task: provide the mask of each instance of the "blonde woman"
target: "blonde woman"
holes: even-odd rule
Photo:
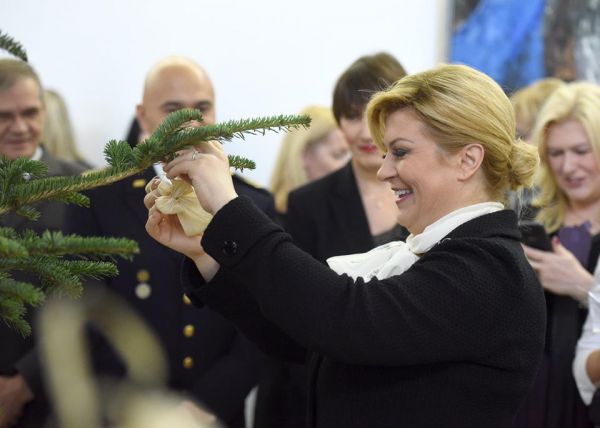
[[[342,167],[349,159],[348,145],[342,133],[339,129],[330,108],[321,106],[309,106],[299,113],[311,116],[311,126],[306,129],[300,129],[289,132],[283,139],[271,180],[270,189],[274,197],[276,210],[281,216],[287,212],[287,201],[289,192],[307,183],[318,179]]]
[[[547,338],[543,364],[540,369],[535,387],[521,415],[521,423],[515,426],[551,426],[586,427],[591,426],[587,410],[578,393],[571,369],[576,343],[580,335],[587,311],[587,294],[593,282],[592,274],[600,249],[600,100],[600,85],[579,82],[566,85],[556,90],[546,102],[540,113],[533,132],[533,142],[539,149],[541,160],[540,176],[538,182],[540,193],[534,204],[540,208],[536,218],[552,236],[553,251],[547,252],[525,247],[526,254],[536,272],[545,291],[547,304]]]
[[[185,237],[175,217],[162,215],[154,205],[157,191],[151,191],[144,200],[150,211],[146,227],[152,237],[189,257],[184,275],[187,291],[197,303],[203,302],[237,323],[241,330],[275,356],[310,361],[309,427],[427,427],[450,426],[473,427],[509,427],[534,377],[543,350],[545,310],[542,289],[520,246],[516,215],[501,204],[507,189],[531,185],[538,158],[533,146],[515,143],[514,111],[501,88],[489,77],[467,66],[447,65],[403,78],[389,89],[374,95],[365,112],[374,142],[385,156],[377,177],[394,192],[399,221],[412,232],[406,243],[399,241],[375,248],[368,253],[330,258],[329,268],[295,246],[286,233],[234,191],[226,155],[218,143],[207,143],[183,152],[165,167],[168,177],[190,181],[202,206],[215,216],[202,236]]]
[[[528,86],[517,91],[511,95],[510,99],[515,111],[517,135],[525,141],[531,143],[531,134],[535,124],[536,119],[544,103],[555,90],[565,85],[565,82],[556,78],[549,77],[537,81]]]
[[[47,114],[42,140],[44,148],[50,152],[55,157],[62,160],[71,161],[79,164],[85,168],[89,169],[93,167],[91,166],[80,153],[75,142],[74,133],[66,105],[63,98],[56,91],[50,90],[44,90],[44,98]]]
[[[565,85],[562,80],[555,78],[545,78],[537,81],[526,87],[521,89],[513,94],[510,99],[515,111],[516,121],[517,136],[527,143],[532,143],[531,136],[536,119],[547,98],[557,89]],[[509,194],[510,206],[515,210],[523,217],[530,218],[533,214],[531,208],[531,203],[535,196],[537,188],[523,190],[521,196],[513,193]]]

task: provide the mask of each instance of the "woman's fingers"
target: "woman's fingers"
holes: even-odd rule
[[[217,141],[214,140],[205,142],[178,152],[175,158],[164,166],[165,172],[169,172],[174,167],[182,163],[195,161],[201,158],[201,155],[214,155],[221,159],[227,159],[227,156],[224,151],[222,145]]]
[[[147,209],[151,209],[154,205],[157,198],[160,196],[156,190],[153,190],[144,197],[144,204]]]
[[[151,207],[149,211],[149,215],[145,226],[146,230],[150,236],[156,239],[160,236],[160,224],[163,219],[163,215],[155,207]]]

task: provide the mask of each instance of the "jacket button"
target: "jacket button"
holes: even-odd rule
[[[144,269],[141,269],[137,271],[136,276],[138,282],[143,283],[147,283],[150,279],[150,275],[149,271]]]
[[[183,335],[188,338],[190,338],[194,335],[195,331],[195,329],[194,325],[190,324],[188,324],[184,326],[183,331]]]
[[[236,254],[237,252],[237,243],[234,241],[228,240],[223,243],[223,247],[222,250],[224,255],[228,256],[232,256]]]
[[[182,364],[185,369],[190,369],[193,367],[194,363],[193,358],[190,356],[186,356],[183,360]]]
[[[192,302],[189,297],[185,294],[183,294],[183,298],[182,299],[184,304],[187,305],[191,305],[192,303]]]
[[[149,284],[145,283],[139,283],[135,288],[135,293],[138,298],[142,300],[149,298],[152,292],[151,286]]]

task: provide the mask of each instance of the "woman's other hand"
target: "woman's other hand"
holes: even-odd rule
[[[180,223],[177,215],[167,215],[160,212],[155,205],[155,201],[159,196],[157,188],[160,181],[156,178],[149,186],[149,191],[144,199],[144,203],[148,211],[148,219],[146,223],[146,230],[150,236],[162,244],[193,259],[200,256],[204,253],[200,243],[202,235],[199,235],[190,237],[186,236]]]
[[[201,245],[201,241],[202,235],[188,237],[184,232],[177,215],[166,215],[162,213],[156,208],[155,203],[156,199],[160,196],[157,191],[159,180],[155,179],[148,187],[148,192],[144,199],[144,204],[149,211],[149,215],[146,224],[146,230],[151,237],[160,243],[168,247],[185,255],[194,261],[199,271],[206,281],[210,281],[218,271],[219,265],[213,258],[204,251]]]

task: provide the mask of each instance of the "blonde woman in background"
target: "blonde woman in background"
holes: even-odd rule
[[[331,109],[323,106],[309,106],[299,113],[311,116],[311,124],[309,128],[295,130],[287,134],[283,139],[275,167],[271,179],[270,189],[275,199],[275,206],[278,214],[283,215],[287,212],[287,201],[289,192],[307,183],[320,178],[344,166],[349,159],[349,148],[344,136],[338,127]]]
[[[545,102],[552,93],[557,89],[565,85],[565,82],[556,78],[545,78],[537,81],[524,88],[517,91],[510,97],[515,113],[516,125],[516,135],[527,143],[531,144],[531,134],[538,115]],[[538,189],[534,188],[523,189],[520,196],[514,193],[509,193],[509,205],[518,212],[521,217],[531,219],[535,214],[535,210],[531,210],[531,203]]]
[[[44,90],[44,98],[47,114],[47,118],[43,132],[42,140],[44,148],[57,158],[63,160],[71,161],[91,170],[92,165],[86,161],[79,151],[76,145],[72,126],[65,101],[56,91],[50,90]]]
[[[529,427],[591,427],[588,410],[579,395],[572,373],[572,364],[576,346],[587,312],[587,294],[593,282],[593,273],[600,251],[600,115],[600,85],[580,82],[565,85],[553,92],[540,112],[532,136],[532,143],[538,146],[541,162],[538,184],[540,192],[533,205],[540,208],[536,218],[552,237],[553,251],[546,252],[525,246],[526,255],[544,287],[547,306],[547,336],[543,359],[534,388],[520,414],[516,426]]]
[[[510,99],[515,111],[516,121],[517,136],[529,143],[531,142],[531,133],[534,127],[536,119],[544,103],[555,90],[565,85],[565,82],[556,78],[543,78],[517,91],[511,95]]]

